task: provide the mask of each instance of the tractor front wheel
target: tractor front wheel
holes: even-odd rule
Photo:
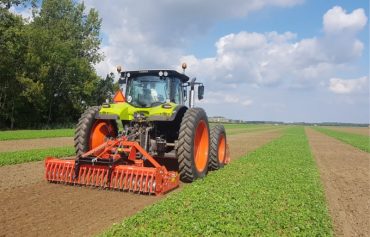
[[[209,156],[209,146],[210,142],[209,135],[209,128],[207,116],[204,110],[200,108],[191,108],[186,111],[181,123],[179,136],[177,146],[176,152],[179,165],[180,179],[185,182],[191,182],[197,179],[205,176],[208,170]]]
[[[110,137],[116,137],[118,133],[117,125],[116,121],[112,120],[106,120],[96,119],[95,116],[99,113],[100,107],[96,106],[87,109],[81,116],[78,123],[75,131],[74,144],[76,152],[77,157],[78,157],[90,150],[100,145],[106,141]]]

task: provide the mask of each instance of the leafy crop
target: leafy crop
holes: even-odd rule
[[[327,210],[324,196],[317,169],[313,160],[307,140],[302,127],[292,127],[282,137],[272,142],[242,158],[233,162],[220,171],[212,172],[204,179],[185,186],[181,192],[175,192],[168,194],[167,198],[126,219],[120,224],[115,225],[102,236],[298,236],[332,236],[332,226]]]
[[[0,134],[0,141],[5,140],[9,140],[28,139],[41,138],[62,137],[73,137],[74,135],[74,129],[53,129],[49,130],[25,130],[5,131],[1,131]]]
[[[28,162],[35,161],[39,161],[44,159],[48,156],[59,157],[72,156],[75,152],[73,147],[62,147],[43,149],[37,149],[22,151],[4,152],[0,152],[0,166],[23,163]]]
[[[370,137],[362,135],[350,133],[339,131],[329,129],[320,127],[314,129],[321,132],[327,135],[337,139],[351,145],[360,149],[367,152],[370,152]]]

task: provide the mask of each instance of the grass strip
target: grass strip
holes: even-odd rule
[[[5,131],[1,131],[0,134],[0,141],[9,140],[30,139],[41,138],[62,137],[73,137],[74,135],[74,129],[51,129],[49,130],[23,130]]]
[[[0,152],[0,166],[16,164],[34,161],[38,161],[43,160],[48,156],[59,157],[71,156],[75,154],[75,152],[74,147],[70,146],[66,147],[62,147],[43,149],[35,149],[23,151],[4,152]]]
[[[362,135],[345,132],[319,127],[315,127],[314,129],[327,135],[337,139],[351,145],[360,149],[366,152],[370,152],[370,137]]]
[[[169,194],[166,198],[118,224],[113,225],[111,229],[101,235],[106,236],[333,236],[332,228],[326,205],[321,183],[304,131],[302,127],[287,128],[283,136],[258,149],[247,156],[233,162],[220,171],[212,172],[203,180],[196,181],[191,185],[185,186],[182,191]]]

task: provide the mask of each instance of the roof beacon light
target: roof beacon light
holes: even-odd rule
[[[119,64],[117,67],[117,71],[119,74],[122,70],[122,68]]]
[[[183,74],[184,73],[185,75],[185,69],[187,68],[187,64],[186,63],[182,63]]]

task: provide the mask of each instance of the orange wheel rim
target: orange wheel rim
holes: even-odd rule
[[[224,163],[226,151],[226,141],[225,136],[226,135],[222,134],[221,133],[218,145],[218,159],[219,163]]]
[[[111,124],[105,121],[96,121],[92,128],[90,136],[90,149],[93,149],[97,147],[106,141],[107,137],[114,136],[115,134],[113,127]]]
[[[198,172],[203,172],[206,167],[208,159],[209,142],[209,138],[208,129],[206,122],[202,119],[198,124],[196,128],[195,134],[194,145],[194,156],[195,166]]]

